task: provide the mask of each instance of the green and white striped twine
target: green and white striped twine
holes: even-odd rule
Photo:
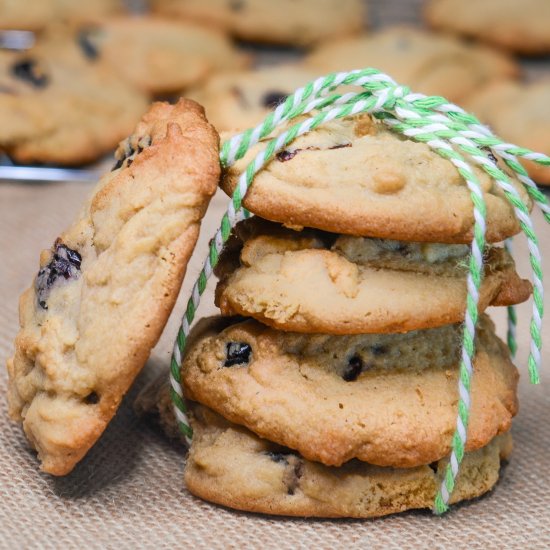
[[[456,429],[452,439],[452,449],[434,505],[435,512],[440,514],[447,510],[464,453],[471,401],[470,392],[478,311],[479,289],[483,275],[483,253],[485,248],[486,209],[482,191],[470,163],[479,165],[503,191],[511,204],[527,239],[533,276],[533,311],[530,328],[531,341],[528,365],[531,382],[538,383],[541,357],[541,326],[543,314],[543,291],[541,257],[528,208],[511,182],[508,175],[499,168],[495,159],[501,158],[522,183],[532,199],[542,211],[546,221],[550,223],[550,207],[544,195],[536,186],[518,160],[518,156],[550,167],[550,157],[503,141],[495,136],[472,115],[441,97],[430,97],[412,92],[376,69],[368,69],[329,74],[314,81],[299,89],[269,114],[261,124],[233,137],[222,145],[220,159],[222,166],[227,168],[243,157],[248,150],[283,124],[299,116],[310,115],[270,140],[264,150],[259,152],[240,177],[220,227],[210,243],[209,255],[193,288],[173,350],[170,373],[171,393],[178,425],[190,445],[192,437],[181,382],[181,363],[191,325],[204,290],[233,227],[249,215],[241,204],[257,173],[281,150],[298,137],[331,120],[366,112],[381,120],[393,130],[423,143],[454,164],[468,187],[473,204],[474,224],[467,284],[467,296],[459,377],[459,399]],[[515,334],[516,318],[514,308],[508,308],[508,344],[513,355],[516,349]],[[341,94],[332,92],[342,85],[360,86],[363,91]]]

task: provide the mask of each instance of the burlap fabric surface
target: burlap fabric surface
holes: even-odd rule
[[[459,545],[470,548],[532,547],[547,548],[550,544],[549,470],[550,432],[548,417],[550,410],[550,317],[544,328],[546,348],[542,386],[529,386],[525,367],[528,306],[520,309],[521,410],[514,424],[515,451],[494,492],[472,503],[458,506],[441,519],[428,512],[413,512],[371,521],[324,521],[267,517],[235,512],[205,503],[189,495],[183,487],[184,450],[167,442],[153,424],[135,417],[131,405],[137,391],[158,369],[167,366],[186,291],[198,273],[206,248],[206,243],[217,225],[226,199],[219,195],[214,201],[202,231],[201,243],[192,261],[177,311],[138,382],[104,436],[72,474],[59,480],[39,472],[34,453],[29,450],[19,427],[8,420],[4,396],[7,382],[4,368],[0,372],[0,548],[127,548],[136,547],[233,548],[433,548]],[[2,260],[0,271],[0,361],[3,365],[12,348],[12,341],[17,329],[17,298],[37,270],[39,250],[49,245],[72,216],[91,186],[71,183],[26,185],[0,184],[0,232]],[[540,216],[534,218],[542,239],[542,249],[547,251],[544,267],[550,273],[550,235]],[[516,247],[521,273],[528,274],[524,243],[519,238]],[[211,293],[206,295],[198,314],[208,314],[213,310]]]

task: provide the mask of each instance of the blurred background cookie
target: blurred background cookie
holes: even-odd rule
[[[546,0],[477,0],[473,2],[465,2],[461,0],[429,0],[426,5],[425,14],[427,22],[435,28],[449,31],[472,37],[515,52],[526,54],[542,54],[550,52],[550,2]]]
[[[102,16],[118,13],[123,10],[124,4],[122,0],[87,0],[83,2],[76,0],[0,0],[0,29],[9,29],[40,30],[48,25],[64,21],[85,21]]]
[[[189,90],[186,95],[204,106],[210,120],[219,131],[249,128],[259,123],[268,113],[272,109],[285,100],[288,95],[318,76],[317,72],[297,64],[293,65],[287,64],[261,68],[253,70],[215,74],[203,84]]]
[[[216,302],[223,315],[242,315],[252,317],[267,325],[286,331],[349,334],[399,332],[421,329],[463,321],[466,296],[465,268],[469,251],[468,245],[446,245],[395,241],[334,234],[310,230],[295,231],[273,223],[265,222],[257,216],[236,225],[230,248],[226,248],[215,270],[220,279],[216,291]],[[512,259],[503,248],[491,247],[486,250],[485,276],[481,287],[478,308],[481,312],[489,305],[509,305],[523,301],[530,295],[531,285],[517,276]]]
[[[117,143],[129,133],[147,106],[147,97],[127,84],[114,73],[104,67],[89,66],[60,51],[57,56],[47,55],[36,49],[24,53],[0,52],[0,147],[15,161],[25,163],[51,163],[67,165],[77,165],[95,160],[116,147]]]
[[[364,26],[366,6],[363,0],[279,0],[275,1],[251,0],[152,0],[153,10],[161,14],[196,20],[218,26],[243,39],[261,42],[304,46],[337,36],[343,36],[359,32]]]
[[[311,53],[305,60],[306,65],[322,74],[328,72],[373,67],[387,73],[397,81],[406,84],[415,91],[431,95],[441,95],[452,101],[460,101],[486,83],[507,77],[516,77],[519,73],[519,66],[512,58],[503,53],[483,46],[465,43],[453,37],[406,27],[390,27],[372,34],[368,34],[355,38],[325,43]]]
[[[295,229],[311,227],[330,232],[397,240],[445,243],[471,243],[473,215],[469,190],[453,164],[430,149],[428,145],[397,135],[370,115],[359,114],[328,122],[295,140],[255,176],[254,182],[243,201],[244,206],[255,214],[272,221],[277,221]],[[520,228],[508,201],[487,175],[479,169],[475,169],[487,206],[487,242],[498,242],[519,232]],[[229,195],[233,192],[240,176],[256,155],[266,148],[269,139],[265,138],[247,152],[245,156],[227,169],[222,176],[221,186]],[[529,201],[527,194],[518,181],[513,180],[523,200]],[[304,118],[295,118],[292,123],[300,123]]]
[[[147,93],[160,94],[179,92],[184,88],[199,81],[214,72],[239,69],[248,65],[249,57],[236,50],[228,37],[218,30],[198,25],[158,18],[129,16],[104,19],[95,23],[82,25],[73,30],[53,28],[38,40],[41,47],[50,50],[70,50],[90,64],[109,66],[130,84]]]
[[[544,80],[539,82],[528,84],[516,82],[501,82],[490,86],[475,95],[466,103],[465,108],[476,114],[481,121],[489,125],[496,134],[513,143],[550,155],[550,80]],[[550,168],[528,161],[523,161],[531,177],[539,184],[550,185]]]

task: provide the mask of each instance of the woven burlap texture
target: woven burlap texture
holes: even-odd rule
[[[182,479],[184,459],[182,449],[168,443],[154,425],[135,416],[131,406],[137,392],[158,368],[167,366],[178,320],[175,314],[146,368],[105,435],[72,474],[59,480],[39,472],[35,456],[28,448],[19,426],[8,420],[5,401],[6,375],[4,368],[0,372],[0,548],[154,548],[182,546],[200,548],[434,548],[461,545],[468,548],[547,547],[550,541],[550,510],[548,504],[550,430],[547,419],[550,412],[549,385],[550,340],[546,336],[545,368],[541,387],[530,387],[524,367],[520,392],[521,411],[514,424],[515,452],[493,494],[456,508],[440,519],[428,511],[408,513],[371,521],[326,521],[267,517],[230,511],[198,500],[185,491]],[[0,189],[0,237],[3,262],[0,271],[0,360],[3,364],[10,353],[17,328],[17,296],[28,285],[37,268],[39,250],[49,246],[74,213],[91,186],[74,184],[1,185]],[[187,291],[199,271],[208,240],[220,218],[226,199],[217,195],[203,227],[200,245],[192,262],[176,313],[181,314]],[[529,307],[520,307],[519,364],[525,366]],[[549,252],[543,263],[550,274],[550,237],[540,215],[534,218],[542,240],[542,249]],[[521,274],[529,274],[524,244],[521,238],[516,246]],[[199,310],[200,316],[213,312],[211,288]],[[502,330],[502,312],[494,310]],[[550,323],[545,323],[544,334],[550,334]]]

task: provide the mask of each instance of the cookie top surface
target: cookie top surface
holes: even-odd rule
[[[401,332],[439,326],[463,321],[466,302],[466,277],[469,253],[468,245],[447,245],[383,240],[330,234],[312,230],[294,231],[256,217],[240,223],[236,228],[233,239],[216,268],[220,278],[216,291],[216,302],[224,315],[241,315],[251,317],[280,330],[311,333],[348,334]],[[531,288],[529,282],[519,278],[514,268],[513,260],[503,248],[490,248],[485,255],[485,274],[480,291],[479,311],[490,305],[509,305],[528,299]]]
[[[71,50],[73,54],[89,65],[107,66],[131,84],[145,92],[158,94],[175,92],[200,81],[212,72],[220,70],[236,70],[248,65],[248,56],[238,52],[226,35],[214,29],[194,24],[152,17],[127,16],[106,18],[99,21],[69,28],[54,28],[39,40],[40,46],[54,52]]]
[[[310,461],[287,449],[260,438],[251,432],[226,420],[203,406],[193,406],[194,439],[186,465],[185,480],[188,489],[197,496],[219,504],[242,510],[280,515],[326,517],[355,517],[360,518],[381,516],[410,509],[432,507],[446,461],[406,469],[380,468],[355,460],[337,468],[329,467]],[[476,497],[490,490],[498,480],[500,460],[510,455],[512,443],[510,434],[504,434],[495,438],[484,448],[465,454],[457,484],[451,498],[452,503]]]
[[[331,232],[398,240],[449,243],[468,243],[472,240],[473,207],[467,186],[454,165],[423,144],[401,136],[368,115],[362,114],[329,122],[296,139],[257,174],[244,200],[245,207],[260,217],[292,226],[313,227]],[[497,242],[518,232],[520,228],[508,201],[490,177],[474,167],[482,188],[487,208],[487,240]],[[266,145],[267,139],[254,146],[245,156],[226,171],[221,184],[226,193],[232,193],[240,176],[252,160]],[[514,184],[524,201],[531,204],[521,184],[514,179]]]
[[[153,9],[163,15],[193,19],[220,27],[245,40],[305,46],[335,37],[355,34],[363,28],[365,20],[365,3],[361,0],[279,0],[275,3],[262,0],[189,0],[183,2],[176,0],[153,0]]]
[[[509,81],[492,84],[471,97],[465,107],[472,112],[483,122],[488,124],[497,135],[504,139],[521,146],[550,155],[550,108],[550,79],[528,84]],[[531,176],[537,183],[550,185],[550,168],[528,161],[523,161]]]
[[[0,115],[3,121],[0,131],[0,147],[16,160],[24,163],[33,162],[67,164],[82,164],[94,160],[116,147],[117,143],[131,132],[136,123],[147,107],[147,97],[121,80],[115,73],[103,67],[91,66],[62,51],[55,53],[37,47],[22,53],[0,52]]]
[[[0,28],[5,29],[28,30],[36,31],[63,20],[75,22],[91,20],[101,17],[122,12],[123,4],[122,0],[88,0],[81,2],[70,0],[0,0]]]
[[[541,54],[550,52],[550,35],[548,31],[550,24],[550,3],[545,0],[524,0],[520,1],[484,0],[477,1],[466,9],[460,0],[429,0],[425,7],[425,14],[427,22],[436,28],[462,34],[517,52],[527,54]]]
[[[178,294],[188,261],[197,238],[200,222],[219,177],[218,135],[205,118],[202,108],[189,100],[181,100],[176,106],[155,103],[117,153],[118,161],[114,169],[103,177],[68,229],[59,236],[51,250],[42,252],[39,273],[20,301],[20,330],[15,342],[15,356],[8,361],[10,414],[22,422],[27,436],[39,455],[44,471],[57,475],[67,474],[100,436],[160,335]]]
[[[260,436],[295,450],[308,459],[336,467],[353,458],[381,466],[412,467],[438,460],[449,453],[457,415],[457,388],[461,327],[456,325],[402,334],[341,336],[311,335],[276,331],[251,320],[234,324],[220,331],[227,320],[214,320],[199,327],[202,332],[191,345],[182,365],[182,383],[188,397],[209,407],[233,422],[243,425]],[[466,449],[473,450],[485,445],[497,434],[507,430],[517,409],[516,390],[518,374],[503,343],[496,336],[489,318],[482,317],[478,330],[477,352],[472,381],[472,407]]]
[[[229,72],[214,75],[203,84],[189,90],[186,96],[190,97],[204,106],[210,120],[219,131],[245,129],[255,126],[263,120],[268,113],[298,88],[320,76],[316,72],[298,65],[280,65],[272,67],[266,67],[251,71]]]
[[[467,44],[451,36],[434,34],[407,27],[393,27],[375,33],[322,45],[306,59],[306,64],[322,72],[327,72],[358,69],[374,67],[388,74],[399,83],[408,86],[415,92],[420,92],[429,95],[441,95],[454,102],[460,102],[483,85],[491,81],[517,75],[520,67],[507,55],[480,45]]]

